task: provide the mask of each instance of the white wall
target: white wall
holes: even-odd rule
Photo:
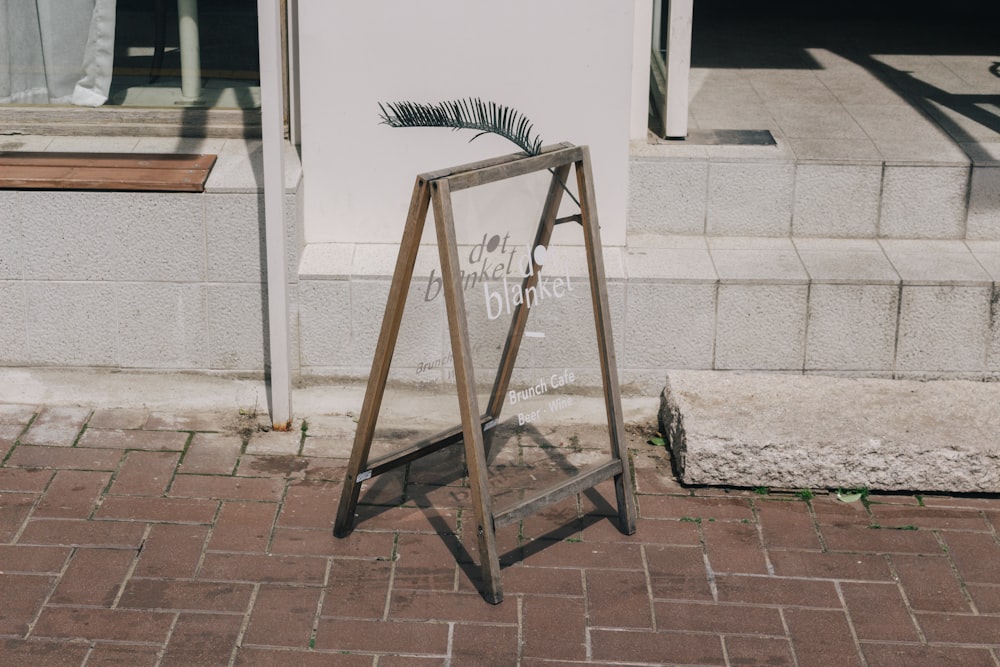
[[[546,143],[568,142],[590,145],[603,240],[608,245],[624,245],[633,57],[634,3],[627,0],[300,0],[302,152],[305,181],[305,233],[307,242],[398,242],[416,174],[517,151],[513,144],[489,135],[468,143],[472,131],[452,132],[446,129],[395,129],[379,124],[377,102],[403,100],[429,102],[474,96],[511,106],[530,118]],[[460,230],[460,241],[494,225],[478,219],[469,223],[473,230]],[[490,207],[467,208],[478,218]]]

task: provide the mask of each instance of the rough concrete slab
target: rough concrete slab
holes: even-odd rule
[[[1000,492],[1000,384],[955,380],[917,381],[702,371],[671,371],[661,398],[661,430],[667,436],[681,480],[687,484],[726,485],[749,487],[818,488],[861,487],[888,490],[971,492]]]

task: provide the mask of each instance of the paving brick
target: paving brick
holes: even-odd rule
[[[126,456],[117,474],[109,492],[113,494],[126,495],[159,496],[164,494],[171,480],[180,457],[180,453],[145,451],[130,451]]]
[[[359,498],[360,504],[381,505],[396,505],[402,503],[405,499],[404,491],[405,485],[405,468],[397,468],[362,483]]]
[[[270,477],[286,479],[305,479],[310,472],[310,468],[315,460],[291,455],[269,455],[243,454],[240,459],[236,474],[242,477]],[[342,480],[343,472],[337,477]]]
[[[523,593],[537,595],[581,596],[584,592],[583,585],[583,571],[576,568],[533,567],[520,564],[516,566],[507,568],[502,571],[503,585],[505,594],[516,594]]]
[[[950,614],[918,612],[916,618],[928,641],[932,643],[956,643],[970,645],[977,645],[1000,646],[1000,616],[978,616],[962,614]]]
[[[37,406],[22,404],[5,404],[0,406],[0,424],[13,425],[26,425],[39,410]]]
[[[303,585],[323,585],[326,571],[326,559],[312,557],[281,555],[220,553],[211,552],[206,554],[198,575],[200,579],[223,581],[239,581],[273,583],[291,583]]]
[[[829,581],[775,577],[732,575],[718,575],[716,579],[719,601],[723,602],[828,608],[840,608],[841,604],[833,582]]]
[[[6,667],[38,667],[43,664],[47,667],[79,667],[87,656],[89,646],[85,644],[71,644],[60,641],[48,641],[9,639],[0,639],[0,662]]]
[[[12,425],[0,424],[0,460],[4,459],[13,447],[18,437],[23,429],[22,425]]]
[[[711,519],[719,521],[737,521],[754,519],[749,499],[745,498],[705,497],[664,495],[666,496],[642,496],[638,497],[640,515],[646,518],[669,519],[701,519],[703,523]]]
[[[620,529],[617,518],[600,518],[588,521],[585,517],[582,535],[583,542],[645,543],[650,544],[665,544],[695,546],[701,544],[701,535],[698,525],[692,522],[669,519],[660,520],[638,518],[636,532],[629,536],[623,534]]]
[[[945,647],[916,644],[884,644],[864,642],[862,648],[869,665],[881,667],[940,667],[944,665],[960,665],[964,667],[995,667],[995,663],[988,649],[971,649],[951,646]]]
[[[708,574],[701,548],[657,546],[645,547],[653,597],[658,599],[701,600],[711,601],[713,597],[709,585]]]
[[[373,533],[369,532],[355,531],[346,539],[336,539],[329,529],[279,528],[274,529],[270,552],[274,553],[361,558],[377,558],[388,559],[392,557],[395,541],[394,534],[386,532]]]
[[[165,642],[174,620],[174,614],[139,611],[65,607],[46,607],[40,615],[33,632],[36,637],[136,642]]]
[[[379,619],[384,616],[389,594],[390,583],[392,579],[392,563],[387,560],[334,559],[331,564],[327,592],[323,605],[323,615],[351,618]]]
[[[187,474],[220,474],[225,475],[232,474],[235,469],[242,450],[242,439],[236,435],[213,433],[195,433],[192,437],[178,471]]]
[[[640,544],[616,544],[596,542],[537,540],[526,548],[525,564],[541,567],[551,566],[558,567],[601,568],[637,570],[643,568]]]
[[[82,408],[57,406],[43,408],[27,430],[21,438],[22,444],[67,447],[72,446],[91,413],[90,408]]]
[[[341,652],[323,652],[312,650],[299,650],[280,649],[240,646],[236,658],[235,667],[273,667],[277,665],[293,665],[297,667],[329,667],[334,664],[338,667],[372,667],[374,660],[372,655],[352,654]],[[408,660],[412,660],[421,665],[418,658],[407,657]],[[384,659],[378,663],[385,666]]]
[[[92,448],[70,448],[43,446],[26,446],[22,444],[17,447],[5,464],[10,467],[65,469],[80,470],[109,471],[116,470],[123,455],[121,451],[115,450]]]
[[[980,613],[989,614],[1000,614],[1000,586],[996,585],[978,584],[968,584],[967,589]]]
[[[458,623],[454,627],[451,650],[451,663],[459,665],[464,664],[485,667],[507,667],[518,664],[518,630],[517,626],[478,625]]]
[[[721,634],[750,634],[782,637],[786,634],[778,608],[740,604],[727,604],[657,601],[655,605],[656,625],[658,630]]]
[[[111,479],[111,474],[105,472],[77,471],[63,470],[56,473],[48,488],[40,500],[34,512],[34,517],[57,518],[85,518],[90,516]]]
[[[0,545],[0,572],[8,573],[55,574],[61,572],[64,565],[72,552],[72,548],[64,547],[45,547]]]
[[[594,629],[590,632],[592,652],[594,661],[648,663],[651,658],[662,664],[707,665],[725,665],[721,637],[709,635],[688,635],[666,632],[615,631]]]
[[[584,600],[575,598],[559,598],[525,595],[523,601],[523,640],[523,656],[561,660],[585,660],[587,656],[586,645],[587,631],[585,623],[586,604]]]
[[[320,650],[355,651],[366,651],[391,653],[447,655],[449,628],[447,624],[434,623],[357,620],[322,618],[317,629],[315,647]]]
[[[224,431],[236,424],[235,415],[228,415],[221,413],[200,413],[180,415],[161,411],[152,411],[146,423],[145,428],[151,430],[180,431]]]
[[[409,483],[406,488],[406,499],[424,507],[432,507],[436,509],[446,508],[459,509],[472,507],[471,491],[468,487],[450,486],[438,486]]]
[[[457,592],[404,590],[394,592],[389,609],[389,618],[395,620],[418,620],[487,623],[495,625],[516,625],[518,621],[517,605],[502,604],[494,605],[486,603],[481,595],[471,592]]]
[[[420,534],[401,534],[398,539],[394,586],[398,589],[450,590],[454,588],[457,565],[456,550],[459,544],[454,535]]]
[[[86,667],[155,667],[159,661],[159,647],[139,645],[122,645],[107,643],[96,643],[87,658]]]
[[[571,497],[530,515],[523,520],[521,532],[526,539],[564,540],[571,539],[580,540],[583,523],[579,515],[576,497]]]
[[[55,472],[48,470],[9,468],[0,468],[0,492],[42,492],[47,487]]]
[[[450,663],[447,658],[425,657],[416,657],[408,655],[383,655],[378,657],[378,667],[447,667]]]
[[[858,647],[853,638],[845,614],[841,611],[809,609],[786,609],[784,613],[798,661],[799,667],[829,667],[831,658],[836,657],[837,667],[861,667],[862,663]]]
[[[713,572],[764,574],[768,572],[765,557],[757,527],[754,523],[711,522],[701,523],[709,562]]]
[[[25,635],[31,622],[45,601],[53,585],[54,577],[48,576],[11,574],[0,572],[0,634],[9,635]]]
[[[868,581],[893,581],[893,576],[885,556],[876,554],[860,554],[800,551],[770,550],[769,556],[776,575],[786,577],[801,577],[817,579],[833,579],[853,581],[861,580]]]
[[[50,600],[53,604],[87,605],[111,607],[122,585],[137,554],[130,550],[92,548],[94,549],[77,549],[73,555]]]
[[[916,506],[872,504],[870,510],[876,523],[884,528],[903,527],[912,526],[945,530],[990,531],[990,526],[980,511],[971,509],[931,508]]]
[[[910,605],[913,609],[925,611],[960,612],[967,612],[971,611],[968,601],[962,592],[960,584],[949,560],[945,557],[915,556],[895,554],[891,558]]]
[[[863,583],[841,583],[841,589],[848,613],[858,638],[862,640],[905,641],[920,641],[919,635],[901,594],[895,584],[868,582]]]
[[[832,551],[883,553],[904,553],[937,555],[941,553],[941,548],[931,531],[923,530],[880,529],[861,526],[823,526],[821,530],[828,547]]]
[[[193,614],[180,614],[172,633],[163,658],[159,663],[160,667],[214,667],[218,665],[227,664],[236,645],[243,619],[241,615]]]
[[[316,619],[320,595],[320,589],[282,586],[262,586],[259,591],[244,639],[244,643],[260,645],[308,648]]]
[[[726,636],[724,640],[729,663],[733,667],[794,667],[796,664],[793,656],[791,643],[786,639],[780,638],[733,636]]]
[[[320,457],[342,459],[349,459],[352,452],[353,444],[353,438],[341,437],[317,436],[308,435],[304,439],[302,445],[302,455],[312,457]]]
[[[356,515],[355,528],[362,530],[385,530],[407,532],[442,533],[457,533],[460,512],[453,509],[436,509],[413,507],[388,507],[368,505],[359,505]],[[318,506],[312,510],[312,517],[315,522],[319,522],[326,518],[327,522],[322,525],[332,527],[339,500],[331,504]],[[292,521],[306,521],[299,510],[299,516],[288,519]],[[284,524],[284,511],[281,519]],[[287,511],[288,504],[286,500],[285,506]]]
[[[81,520],[41,519],[29,521],[24,531],[18,540],[18,545],[56,545],[86,547],[97,547],[138,548],[142,541],[146,528],[145,524],[130,522],[97,522]]]
[[[826,495],[818,495],[810,501],[817,523],[823,526],[842,526],[871,525],[872,519],[864,502],[840,502],[833,493]]]
[[[87,422],[88,428],[101,429],[141,429],[148,419],[149,411],[141,408],[97,408]]]
[[[1000,544],[994,536],[988,534],[956,532],[950,532],[941,535],[948,548],[949,553],[963,580],[967,583],[985,583],[1000,584],[1000,569],[996,565],[1000,560]]]
[[[264,552],[267,548],[278,508],[277,503],[260,503],[227,501],[222,503],[209,544],[209,549],[220,551]]]
[[[185,580],[143,579],[132,577],[124,589],[118,607],[126,609],[176,610],[226,612],[241,613],[248,609],[253,587],[248,584],[222,583]]]
[[[160,451],[182,451],[187,443],[190,434],[181,432],[163,432],[143,430],[103,429],[89,429],[79,438],[78,447],[112,449]]]
[[[685,492],[684,488],[677,482],[669,468],[669,464],[665,466],[648,467],[639,467],[641,460],[637,460],[634,472],[636,491],[640,494],[680,494]]]
[[[204,526],[159,524],[150,527],[149,534],[145,541],[134,573],[135,577],[157,577],[192,578],[195,574],[203,552],[209,528]]]
[[[297,456],[301,447],[302,435],[300,431],[294,430],[283,432],[279,431],[259,432],[252,435],[246,445],[245,451],[249,454],[268,454]]]
[[[107,496],[94,517],[101,520],[111,519],[154,522],[159,523],[182,523],[211,524],[218,510],[219,501],[215,500],[186,498],[160,498],[136,496]]]
[[[764,545],[769,548],[821,549],[819,537],[813,526],[813,520],[807,503],[798,501],[762,499],[755,501],[757,518],[762,530]]]
[[[593,627],[616,628],[653,629],[653,621],[651,595],[647,587],[646,574],[643,570],[628,571],[610,570],[586,570],[585,574],[588,606],[587,610],[588,624]]]
[[[168,495],[174,497],[237,500],[280,501],[284,492],[284,480],[277,479],[198,475],[176,475]]]
[[[11,542],[22,528],[38,498],[36,495],[23,493],[2,493],[0,497],[0,542]]]

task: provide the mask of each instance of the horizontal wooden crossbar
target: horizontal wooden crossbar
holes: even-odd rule
[[[0,152],[0,189],[37,190],[163,191],[170,192],[202,192],[210,172],[216,161],[216,156],[211,154],[66,153],[26,152]]]
[[[542,508],[553,504],[563,499],[591,488],[604,481],[622,473],[623,469],[621,460],[613,459],[605,463],[580,473],[553,487],[541,490],[529,495],[512,505],[494,513],[493,517],[495,527],[499,528],[511,524],[532,514]]]

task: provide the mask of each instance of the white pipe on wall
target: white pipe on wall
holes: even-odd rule
[[[178,0],[179,35],[181,64],[182,96],[186,99],[195,99],[200,96],[201,90],[200,44],[198,18],[198,0]]]
[[[289,428],[292,416],[292,404],[287,281],[287,266],[285,246],[284,201],[284,135],[281,36],[281,10],[279,0],[258,0],[258,19],[263,152],[265,242],[267,277],[267,296],[270,374],[271,420],[276,431]]]

